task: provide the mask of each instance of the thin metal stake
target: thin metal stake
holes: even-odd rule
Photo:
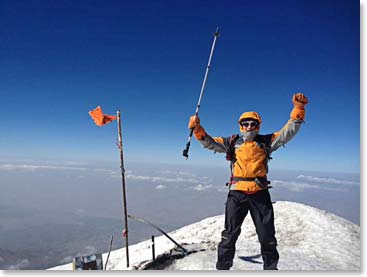
[[[113,239],[113,235],[112,235],[110,243],[108,255],[106,260],[104,269],[107,270],[107,266],[110,255],[112,248]]]
[[[182,250],[185,255],[186,255],[188,251],[183,247],[179,244],[171,237],[164,231],[160,228],[147,220],[140,218],[137,217],[130,214],[129,213],[128,217],[137,221],[147,224],[151,226],[160,232],[164,235],[170,240],[179,248]]]
[[[155,259],[155,247],[154,236],[151,237],[152,241],[152,258],[154,262]]]

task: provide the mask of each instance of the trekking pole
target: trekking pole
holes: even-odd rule
[[[204,78],[202,85],[200,94],[198,102],[195,113],[195,116],[199,115],[198,114],[201,102],[205,87],[212,58],[216,42],[216,41],[219,36],[219,28],[218,26],[214,34],[214,39],[212,45],[206,70]],[[187,161],[188,157],[188,154],[194,129],[193,127],[190,131],[190,132],[186,146],[186,147],[183,151],[183,155],[186,159]]]
[[[128,230],[127,209],[126,198],[125,177],[124,161],[123,156],[123,149],[122,136],[121,125],[120,112],[118,109],[117,113],[118,131],[118,138],[119,136],[118,143],[118,147],[120,151],[121,170],[123,198],[124,214],[124,218],[125,228],[123,234],[125,238],[126,255],[126,259],[127,267],[129,267],[129,263],[128,234]]]

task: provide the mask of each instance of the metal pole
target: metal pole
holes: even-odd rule
[[[204,78],[202,85],[200,94],[198,102],[195,113],[196,117],[198,114],[201,102],[205,87],[209,71],[212,58],[216,42],[216,41],[219,36],[219,28],[218,26],[214,34],[214,39],[212,45],[210,54]],[[190,131],[190,132],[186,146],[186,147],[183,151],[183,155],[187,160],[188,158],[188,153],[190,146],[193,133],[194,129],[192,128]]]
[[[113,239],[113,235],[112,235],[110,243],[108,255],[106,260],[104,270],[107,270],[107,266],[110,255],[112,248]]]
[[[121,123],[120,112],[118,109],[117,114],[118,132],[119,142],[120,158],[121,164],[120,169],[121,167],[122,186],[123,196],[124,218],[125,228],[124,233],[125,239],[126,255],[126,259],[127,267],[129,267],[129,254],[128,245],[129,247],[128,240],[128,225],[127,208],[126,197],[125,176],[124,162],[123,155],[123,147],[122,138]]]
[[[154,236],[151,237],[152,241],[152,258],[154,262],[155,259],[155,245]]]

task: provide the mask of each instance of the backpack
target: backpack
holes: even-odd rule
[[[267,134],[269,135],[258,135],[254,138],[254,142],[256,142],[258,146],[264,150],[266,154],[267,158],[265,161],[265,164],[266,172],[268,172],[268,161],[272,159],[273,158],[269,155],[271,154],[271,150],[272,134]],[[229,139],[229,146],[226,153],[226,160],[230,161],[231,182],[225,184],[228,186],[231,184],[233,176],[232,175],[232,167],[236,160],[235,153],[235,147],[236,143],[239,138],[239,134],[233,134]],[[270,184],[270,182],[266,180],[267,183]],[[268,187],[271,188],[271,186]]]
[[[267,161],[273,159],[270,155],[272,134],[267,134],[269,135],[257,135],[254,140],[260,148],[264,149],[265,152],[267,156]],[[230,161],[234,161],[235,159],[235,147],[236,143],[239,138],[239,134],[233,134],[229,139],[229,146],[226,153],[226,160]]]

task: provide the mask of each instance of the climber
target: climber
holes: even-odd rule
[[[228,270],[232,267],[235,250],[235,244],[241,231],[241,226],[249,210],[253,221],[260,244],[264,270],[277,270],[279,255],[277,249],[277,242],[275,234],[273,207],[269,191],[269,182],[267,178],[268,164],[271,153],[288,142],[296,135],[305,119],[305,106],[309,101],[303,93],[295,93],[292,99],[294,106],[291,112],[289,122],[278,132],[266,135],[258,134],[263,120],[257,112],[246,112],[241,115],[238,122],[241,134],[228,137],[213,137],[207,134],[201,124],[198,115],[191,116],[188,129],[194,128],[194,135],[204,148],[221,153],[226,153],[226,158],[230,161],[231,175],[229,183],[229,192],[227,198],[225,212],[225,225],[218,248],[216,268],[220,270]]]

